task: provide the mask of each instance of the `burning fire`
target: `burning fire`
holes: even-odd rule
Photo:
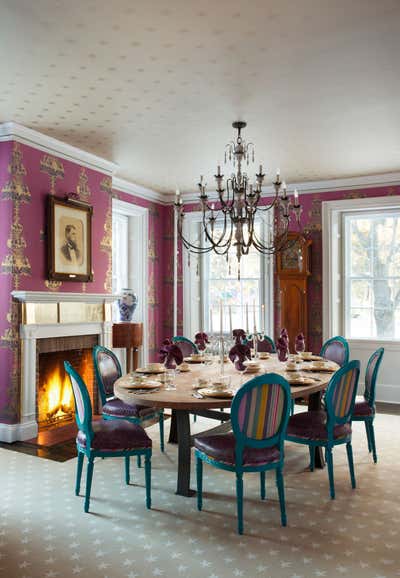
[[[61,373],[60,367],[56,367],[49,377],[44,385],[44,389],[46,393],[43,400],[47,407],[43,407],[43,410],[49,420],[61,417],[65,414],[72,414],[74,411],[73,393],[69,379],[66,375],[62,376]]]

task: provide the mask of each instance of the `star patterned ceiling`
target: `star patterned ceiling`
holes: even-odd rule
[[[1,57],[0,122],[14,121],[118,163],[118,176],[162,192],[195,190],[199,175],[203,173],[210,184],[218,161],[222,164],[225,144],[235,135],[230,123],[240,118],[249,122],[243,136],[256,144],[256,161],[268,168],[266,184],[270,183],[278,166],[286,181],[304,181],[389,172],[400,169],[400,76],[398,72],[400,5],[399,0],[268,0],[217,0],[153,0],[149,2],[84,0],[0,0],[0,39]]]

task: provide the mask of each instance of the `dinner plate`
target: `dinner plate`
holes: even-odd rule
[[[209,397],[219,398],[226,399],[231,398],[235,395],[234,391],[230,389],[222,390],[216,390],[212,388],[203,388],[198,390],[199,393],[204,396]]]
[[[324,373],[322,372],[332,373],[336,371],[336,368],[333,367],[328,365],[324,366],[316,366],[312,364],[302,367],[302,370],[306,371],[319,372]]]
[[[155,370],[156,369],[152,370],[147,368],[137,368],[135,371],[135,373],[151,374],[158,374],[165,373],[166,369],[164,366],[163,368],[162,368]]]
[[[316,383],[315,380],[309,377],[297,377],[292,374],[291,375],[285,376],[286,380],[288,381],[290,385],[298,386],[309,385]]]
[[[136,381],[128,382],[124,382],[120,384],[120,386],[129,389],[138,389],[142,390],[147,389],[151,389],[160,388],[161,386],[160,382],[158,381],[153,380],[149,380],[145,382],[134,382]]]
[[[184,361],[188,363],[193,363],[197,364],[199,363],[203,363],[206,361],[206,357],[192,359],[191,357],[186,357],[185,356]]]

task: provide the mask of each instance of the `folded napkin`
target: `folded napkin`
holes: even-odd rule
[[[286,361],[288,358],[289,349],[288,346],[288,340],[283,336],[282,336],[278,338],[277,342],[276,347],[278,354],[278,359],[281,361]]]
[[[303,333],[299,333],[296,337],[295,342],[295,351],[298,352],[305,351],[305,342],[304,335]]]
[[[159,351],[160,357],[160,361],[164,364],[166,368],[171,369],[181,364],[183,360],[183,356],[182,352],[178,346],[173,343],[168,339],[165,339],[162,346]]]
[[[206,344],[210,343],[209,342],[208,336],[205,332],[200,332],[195,334],[195,343],[199,350],[202,351],[206,349]]]
[[[240,344],[244,341],[246,340],[246,332],[242,329],[235,329],[232,334],[235,340],[236,344]]]
[[[229,354],[229,358],[234,365],[237,370],[242,371],[247,368],[242,363],[247,359],[251,360],[251,352],[250,347],[246,344],[238,342],[231,348]]]

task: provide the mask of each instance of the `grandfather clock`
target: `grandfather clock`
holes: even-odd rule
[[[310,252],[312,241],[306,239],[301,235],[294,233],[288,233],[289,244],[288,248],[277,256],[277,271],[279,282],[280,304],[280,328],[284,327],[288,330],[290,348],[292,353],[296,337],[300,332],[304,333],[307,348],[308,332],[307,284],[310,273]]]

